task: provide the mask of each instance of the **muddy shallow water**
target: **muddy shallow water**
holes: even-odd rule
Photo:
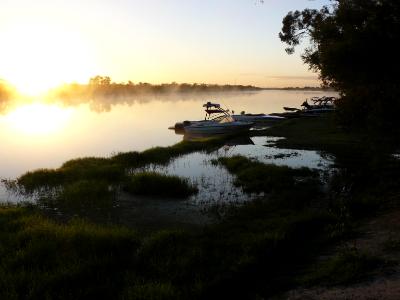
[[[177,121],[203,119],[202,103],[206,100],[215,100],[223,105],[238,112],[243,110],[254,113],[268,113],[282,111],[282,106],[297,106],[307,98],[331,94],[319,91],[261,91],[220,94],[146,96],[141,98],[123,99],[100,99],[90,103],[75,101],[68,103],[31,103],[12,106],[0,112],[0,137],[2,144],[0,151],[0,178],[13,179],[28,171],[40,168],[56,168],[69,159],[91,156],[109,157],[113,153],[129,151],[140,151],[155,146],[165,146],[172,145],[182,140],[182,136],[166,129]],[[88,212],[92,218],[131,225],[140,222],[149,223],[203,224],[210,221],[210,216],[205,214],[216,207],[245,202],[257,196],[244,193],[240,188],[234,186],[234,177],[222,167],[212,164],[212,160],[224,156],[242,155],[262,162],[293,167],[307,167],[326,171],[333,162],[333,158],[314,151],[279,149],[272,146],[277,138],[257,136],[259,137],[234,139],[216,151],[210,153],[196,152],[178,157],[165,166],[149,165],[146,169],[187,178],[199,187],[199,193],[185,200],[162,199],[153,199],[142,197],[132,197],[119,191],[113,209],[96,217],[94,212]],[[31,200],[9,192],[0,183],[0,202],[17,203],[26,200]],[[53,211],[57,214],[64,214],[59,211]]]
[[[212,162],[217,158],[240,155],[266,163],[289,166],[294,168],[307,167],[320,170],[322,176],[329,170],[333,163],[333,157],[315,151],[303,150],[281,149],[274,147],[274,143],[278,138],[257,136],[238,139],[230,141],[224,146],[213,152],[195,152],[175,158],[168,165],[152,165],[132,171],[136,172],[145,170],[184,177],[198,187],[198,193],[186,199],[181,200],[129,195],[121,191],[117,193],[114,207],[103,210],[95,210],[84,212],[67,212],[71,216],[87,217],[95,221],[123,224],[128,226],[155,227],[177,226],[179,227],[205,224],[213,221],[222,214],[226,207],[243,203],[263,195],[245,193],[241,188],[234,185],[235,178],[223,167]],[[20,196],[7,192],[7,197],[10,201],[17,202],[23,200],[35,201],[35,199],[25,199]],[[51,213],[61,216],[66,213],[53,207]]]

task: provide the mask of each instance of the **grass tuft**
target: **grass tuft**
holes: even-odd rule
[[[154,172],[141,172],[130,176],[129,180],[124,186],[124,190],[132,194],[153,196],[162,197],[184,198],[189,196],[198,192],[198,189],[190,183],[187,179],[181,178],[177,176],[166,175]]]
[[[300,168],[296,169],[285,166],[279,166],[272,164],[266,164],[248,159],[242,156],[227,157],[219,158],[218,162],[227,168],[228,171],[236,175],[235,185],[243,187],[246,192],[263,192],[273,194],[276,199],[282,203],[279,205],[290,207],[296,206],[299,208],[307,204],[310,199],[313,199],[321,195],[321,183],[318,175],[318,171],[312,170],[308,168]]]
[[[28,194],[43,190],[51,189],[82,180],[96,180],[108,182],[110,184],[116,184],[126,179],[126,170],[134,168],[138,168],[150,164],[166,164],[174,158],[178,156],[197,151],[211,151],[223,145],[227,138],[211,138],[193,141],[183,141],[172,146],[166,147],[157,147],[146,150],[142,152],[129,152],[116,154],[110,158],[103,158],[91,157],[74,159],[66,162],[59,168],[55,169],[42,169],[26,173],[21,176],[14,182],[10,181],[6,182],[8,187],[15,187],[17,192]]]
[[[58,224],[27,208],[10,208],[0,207],[0,238],[1,242],[0,253],[1,260],[0,273],[0,299],[111,299],[120,293],[127,270],[133,267],[134,259],[133,255],[140,245],[139,239],[134,231],[118,227],[92,225],[80,220],[75,220],[67,224]]]
[[[89,180],[82,180],[74,182],[65,185],[59,190],[53,194],[41,197],[39,203],[48,207],[55,207],[60,209],[63,211],[73,211],[77,212],[82,210],[93,209],[110,209],[114,203],[115,197],[115,190],[109,186],[108,182]]]
[[[303,284],[310,285],[344,285],[354,283],[362,279],[367,277],[369,273],[381,265],[384,262],[378,258],[363,252],[361,252],[355,248],[347,248],[329,259],[318,264],[315,269],[301,280]]]

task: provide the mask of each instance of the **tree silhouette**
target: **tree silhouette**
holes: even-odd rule
[[[313,70],[319,73],[320,78],[324,84],[335,88],[342,94],[342,99],[339,104],[341,120],[350,125],[361,125],[388,130],[397,129],[399,124],[397,112],[400,107],[400,79],[399,72],[400,62],[397,43],[400,39],[400,0],[334,0],[330,6],[325,6],[319,10],[306,9],[302,11],[289,12],[284,18],[282,30],[279,34],[280,40],[288,45],[287,51],[290,55],[303,38],[308,38],[310,45],[302,55],[302,59]]]
[[[111,84],[111,78],[108,76],[102,76],[98,75],[89,79],[89,85],[100,86],[98,85],[107,86]]]

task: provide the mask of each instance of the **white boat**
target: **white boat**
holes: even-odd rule
[[[255,124],[251,122],[235,121],[231,118],[232,119],[226,119],[219,121],[199,121],[192,124],[188,126],[184,127],[185,132],[191,134],[219,134],[236,133],[240,132],[247,131]]]
[[[235,121],[244,121],[258,123],[267,123],[280,121],[285,119],[284,117],[265,114],[250,114],[243,112],[240,114],[233,114],[232,117]]]
[[[230,134],[242,132],[247,131],[253,126],[254,122],[242,121],[235,121],[230,114],[229,110],[225,110],[221,108],[219,104],[215,104],[210,102],[208,102],[202,106],[205,107],[206,115],[205,120],[199,121],[186,121],[181,123],[185,133],[192,134],[208,134],[212,135],[219,134]]]

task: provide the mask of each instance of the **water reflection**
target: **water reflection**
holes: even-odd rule
[[[2,143],[0,150],[0,178],[13,178],[29,170],[40,168],[54,168],[59,166],[65,161],[76,157],[95,156],[108,157],[112,152],[139,151],[156,146],[168,146],[176,143],[182,139],[166,129],[179,120],[201,120],[204,114],[201,104],[208,99],[215,99],[225,107],[238,111],[244,110],[253,113],[281,111],[283,106],[296,106],[308,97],[324,95],[328,93],[316,91],[277,91],[270,90],[257,92],[205,93],[192,94],[138,95],[134,97],[124,98],[103,97],[94,99],[84,99],[72,98],[67,101],[53,100],[49,103],[38,103],[39,99],[24,99],[30,103],[23,108],[21,101],[7,101],[7,111],[0,111],[0,139]]]
[[[132,196],[125,194],[120,195],[119,206],[125,217],[136,216],[127,220],[122,217],[118,219],[126,225],[137,224],[144,221],[146,226],[155,226],[163,220],[164,224],[203,224],[214,220],[215,215],[210,216],[209,211],[223,213],[224,207],[245,202],[260,196],[256,194],[248,194],[234,184],[235,178],[224,167],[214,164],[213,160],[223,157],[228,157],[236,155],[241,155],[267,163],[272,163],[294,167],[308,167],[321,170],[321,176],[330,169],[334,158],[314,151],[282,149],[275,148],[272,143],[279,138],[265,137],[243,137],[229,141],[226,145],[211,153],[197,152],[188,154],[175,159],[165,166],[157,165],[151,165],[138,171],[148,170],[187,178],[198,187],[199,193],[185,200],[177,200],[154,199],[143,197]]]
[[[234,184],[235,178],[223,167],[212,162],[220,157],[228,157],[236,155],[243,155],[252,159],[268,163],[272,163],[294,167],[308,167],[321,170],[323,174],[333,163],[333,157],[325,156],[315,151],[280,149],[274,147],[273,143],[279,139],[275,137],[256,137],[240,136],[227,141],[224,146],[210,153],[202,152],[196,152],[184,155],[172,160],[168,165],[150,165],[133,171],[138,172],[147,170],[184,177],[188,179],[199,188],[199,193],[183,200],[165,199],[129,195],[118,189],[110,191],[112,197],[99,202],[89,203],[89,207],[82,207],[81,202],[63,200],[62,204],[58,204],[45,195],[37,195],[32,198],[22,198],[18,195],[7,194],[6,199],[14,201],[28,200],[35,201],[39,198],[39,203],[45,210],[59,218],[69,218],[75,216],[85,217],[96,222],[102,222],[117,223],[132,226],[138,225],[150,228],[172,226],[194,226],[215,221],[215,217],[224,212],[225,207],[242,203],[260,196],[256,194],[248,194]],[[66,195],[73,195],[75,189],[71,188]],[[209,211],[218,213],[209,215]]]
[[[33,136],[42,135],[49,135],[49,134],[61,131],[68,123],[72,114],[72,109],[64,109],[58,106],[52,105],[47,105],[39,103],[23,105],[21,105],[6,115],[3,119],[4,126],[8,127],[10,131],[14,131],[14,134],[19,135]]]

